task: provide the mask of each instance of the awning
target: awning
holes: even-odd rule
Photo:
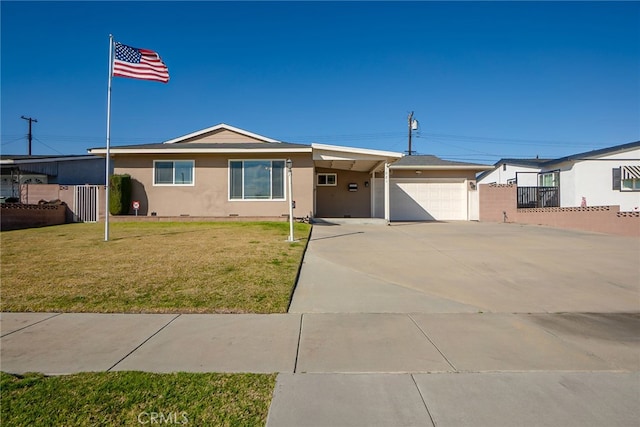
[[[636,179],[640,179],[640,166],[623,166],[621,169],[621,177],[623,180]]]

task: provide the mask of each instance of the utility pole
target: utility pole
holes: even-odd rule
[[[408,119],[408,155],[411,156],[412,154],[412,137],[413,117],[414,113],[413,111],[409,114]]]
[[[37,119],[36,119],[29,117],[21,116],[21,118],[28,121],[29,122],[28,139],[28,155],[31,156],[32,154],[32,122],[36,122],[37,124]]]

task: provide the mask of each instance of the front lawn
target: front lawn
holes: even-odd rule
[[[228,222],[217,223],[165,222],[111,223],[110,242],[104,242],[103,224],[72,224],[34,229],[1,232],[2,299],[0,303],[0,311],[58,312],[201,313],[282,313],[287,311],[290,295],[311,228],[306,224],[295,224],[295,236],[301,242],[287,243],[288,222],[260,223]]]
[[[276,378],[276,374],[221,374],[211,373],[199,374],[185,373],[157,374],[138,372],[111,372],[107,373],[84,373],[64,376],[48,377],[38,374],[19,376],[0,373],[0,385],[2,392],[0,424],[8,426],[105,426],[166,425],[221,426],[261,426],[265,424]]]

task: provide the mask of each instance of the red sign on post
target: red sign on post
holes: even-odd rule
[[[140,207],[140,202],[138,201],[133,201],[133,208],[134,210],[138,210]]]

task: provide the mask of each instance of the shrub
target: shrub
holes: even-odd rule
[[[130,175],[126,174],[120,175],[111,175],[109,183],[109,211],[111,215],[122,215],[128,213],[131,202],[131,191],[132,187]]]

